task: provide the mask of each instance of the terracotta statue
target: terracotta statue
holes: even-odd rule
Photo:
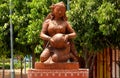
[[[54,4],[50,7],[51,9],[51,13],[49,13],[44,22],[42,28],[40,35],[40,36],[45,42],[45,47],[43,51],[40,56],[40,61],[44,63],[51,63],[66,62],[70,59],[74,60],[72,61],[77,61],[77,57],[76,59],[77,54],[76,50],[74,46],[74,42],[73,44],[72,39],[76,37],[76,33],[75,32],[69,23],[68,24],[67,18],[65,12],[66,14],[66,8],[63,2],[59,2],[59,3]]]

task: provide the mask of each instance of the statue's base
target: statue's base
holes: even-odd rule
[[[35,69],[32,69],[28,70],[28,78],[89,78],[89,70],[87,69],[79,69],[79,67],[78,63],[56,63],[50,64],[36,63],[35,65]]]
[[[51,69],[53,70],[47,69],[30,69],[32,70],[28,70],[28,78],[89,78],[88,74],[90,74],[88,72],[90,71],[87,69],[80,69],[76,70],[78,69],[74,70],[66,70],[68,69],[65,70],[61,69],[63,70],[59,70]]]
[[[35,69],[79,69],[79,63],[78,62],[64,63],[53,63],[49,64],[37,62],[35,64]]]

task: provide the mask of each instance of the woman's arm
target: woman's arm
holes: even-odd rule
[[[44,40],[50,41],[49,40],[52,38],[48,35],[47,34],[48,31],[47,30],[49,25],[49,21],[51,20],[47,20],[43,23],[41,33],[40,32],[40,37]]]
[[[68,39],[71,39],[76,37],[76,33],[69,23],[67,21],[67,26],[66,31],[67,29],[67,34],[66,34],[68,37]]]

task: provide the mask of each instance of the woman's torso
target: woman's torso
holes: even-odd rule
[[[48,35],[52,36],[51,37],[58,33],[60,33],[65,34],[66,32],[66,25],[67,27],[66,21],[60,21],[58,22],[54,20],[50,20],[49,23],[48,30],[47,28],[48,34]]]

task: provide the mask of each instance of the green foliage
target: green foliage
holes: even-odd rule
[[[115,24],[116,16],[117,12],[115,8],[114,4],[107,2],[103,3],[98,9],[97,14],[97,19],[99,24],[100,24],[99,28],[102,33],[103,31],[103,35],[108,35],[113,33],[115,33],[113,32],[117,30],[117,26]]]
[[[16,69],[20,69],[21,67],[21,61],[18,60],[15,64],[14,62],[14,68]],[[22,67],[23,69],[23,64]]]
[[[77,34],[77,38],[75,39],[75,43],[79,52],[83,51],[85,49],[88,51],[92,52],[95,51],[99,51],[104,48],[107,47],[120,47],[120,1],[118,0],[70,0],[70,9],[67,13],[69,19],[71,23]],[[21,54],[24,55],[28,53],[31,54],[31,52],[40,53],[43,49],[42,47],[43,43],[41,39],[39,38],[39,34],[41,30],[44,19],[50,11],[49,7],[50,5],[60,1],[64,1],[66,5],[67,1],[68,0],[12,0],[12,22],[14,30],[13,32],[14,48],[14,54],[21,55]],[[1,0],[0,3],[0,53],[4,55],[9,55],[5,57],[10,57],[10,30],[9,32],[10,28],[9,19],[10,18],[9,13],[9,0]]]
[[[5,63],[4,67],[6,69],[10,69],[10,64],[9,63]],[[3,68],[3,64],[1,62],[0,64],[0,69],[2,69]]]
[[[72,0],[71,3],[71,9],[68,13],[69,20],[70,20],[73,27],[77,33],[78,37],[76,39],[76,44],[78,48],[79,51],[81,47],[81,50],[86,49],[87,51],[91,51],[91,52],[95,51],[99,51],[105,48],[106,47],[119,47],[119,40],[120,40],[118,35],[119,31],[120,21],[119,23],[120,16],[119,12],[120,12],[118,9],[119,9],[119,4],[116,4],[116,1],[110,1],[88,0]],[[116,34],[117,32],[117,36],[116,38]],[[115,39],[116,41],[113,40]]]
[[[0,50],[1,48],[0,53],[2,53],[4,55],[9,55],[8,57],[10,57],[10,27],[9,21],[10,17],[12,18],[13,34],[14,50],[14,54],[18,55],[20,54],[25,55],[32,52],[40,53],[42,49],[43,42],[42,41],[39,37],[39,34],[42,27],[42,22],[43,24],[44,19],[50,11],[49,6],[53,4],[54,3],[61,1],[61,0],[29,0],[12,0],[12,7],[11,5],[12,12],[12,16],[9,15],[10,7],[9,5],[10,1],[8,0],[1,0],[0,3]]]
[[[8,54],[9,50],[9,43],[8,45],[9,41],[8,39],[9,35],[9,13],[8,15],[9,11],[9,4],[5,3],[9,1],[5,0],[2,0],[1,2],[0,0],[0,53],[4,55],[4,54]]]
[[[28,3],[28,8],[30,8],[30,13],[28,14],[27,15],[30,20],[28,21],[29,23],[28,27],[26,28],[27,34],[26,32],[27,39],[27,43],[34,43],[39,42],[40,39],[39,38],[40,28],[41,30],[43,19],[44,21],[45,15],[49,12],[48,8],[50,7],[46,6],[47,4],[46,0],[41,1],[37,0],[39,1],[34,1],[34,0],[30,3]]]
[[[89,0],[91,1],[87,0],[89,1],[81,0],[80,1],[78,0],[75,1],[72,1],[71,4],[71,9],[68,14],[69,14],[70,19],[71,23],[73,26],[73,27],[77,33],[78,37],[77,35],[76,41],[77,43],[75,44],[79,47],[81,47],[81,49],[85,47],[89,50],[92,51],[92,50],[96,50],[99,49],[95,47],[97,47],[99,43],[96,42],[99,42],[99,38],[97,38],[100,33],[98,33],[100,32],[96,30],[98,30],[98,26],[95,16],[96,8],[94,7],[98,6],[94,0]],[[97,43],[94,43],[95,42]]]
[[[107,47],[116,48],[120,48],[120,7],[119,0],[71,0],[70,4],[71,8],[67,13],[70,21],[77,34],[77,38],[75,39],[75,43],[80,56],[81,55],[84,58],[85,62],[85,67],[89,67],[91,69],[95,59],[97,52],[102,52],[100,51]],[[91,59],[92,61],[92,62],[90,61]]]

